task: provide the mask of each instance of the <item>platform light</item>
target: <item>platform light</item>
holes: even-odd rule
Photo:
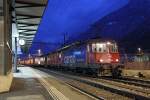
[[[29,54],[28,57],[31,58],[31,54]]]
[[[25,40],[21,39],[20,38],[19,43],[21,46],[24,45],[25,45]]]
[[[107,44],[108,45],[110,45],[112,43],[108,41]]]
[[[18,60],[19,61],[21,61],[20,57]]]
[[[38,55],[41,55],[41,49],[38,50]]]

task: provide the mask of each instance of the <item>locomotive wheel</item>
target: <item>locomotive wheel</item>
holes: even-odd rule
[[[117,67],[113,69],[112,70],[112,77],[115,78],[119,78],[123,75],[121,75],[122,73],[122,69],[121,71],[120,66]]]

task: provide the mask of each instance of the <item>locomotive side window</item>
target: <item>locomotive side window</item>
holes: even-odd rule
[[[98,52],[103,53],[107,52],[107,48],[105,43],[97,43]]]
[[[101,43],[97,43],[96,45],[97,49],[97,52],[102,52],[103,45]]]
[[[97,52],[97,48],[95,48],[95,52]]]

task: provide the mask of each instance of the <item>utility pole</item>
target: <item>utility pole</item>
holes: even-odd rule
[[[64,33],[64,47],[66,45],[67,35],[67,33]]]
[[[14,60],[14,72],[17,72],[17,37],[15,37],[15,47]]]

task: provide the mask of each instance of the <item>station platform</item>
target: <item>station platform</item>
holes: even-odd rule
[[[10,90],[8,93],[4,93],[0,94],[0,100],[81,100],[82,97],[82,100],[92,100],[94,99],[90,97],[68,86],[64,83],[60,81],[56,78],[55,77],[48,74],[37,69],[35,69],[31,67],[25,66],[20,66],[22,67],[18,67],[19,72],[18,73],[14,73],[14,77],[12,85]]]
[[[49,94],[48,92],[41,84],[37,79],[37,78],[31,69],[32,68],[26,67],[18,67],[19,71],[18,73],[14,73],[14,77],[13,82],[11,88],[9,92],[0,94],[0,100],[53,100],[53,99]]]

